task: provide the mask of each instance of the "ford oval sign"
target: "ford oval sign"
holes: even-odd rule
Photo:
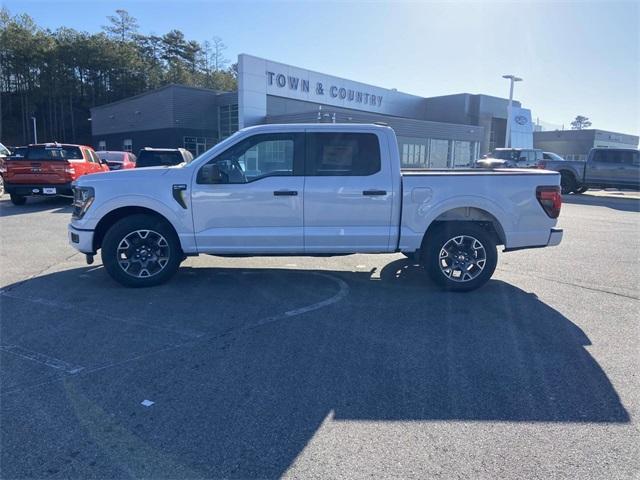
[[[519,115],[514,118],[515,122],[520,125],[526,125],[528,122],[528,118],[522,115]]]

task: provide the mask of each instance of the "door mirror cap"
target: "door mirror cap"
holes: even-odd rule
[[[219,166],[216,164],[207,164],[200,169],[198,177],[198,183],[205,184],[211,184],[222,183],[222,175]]]

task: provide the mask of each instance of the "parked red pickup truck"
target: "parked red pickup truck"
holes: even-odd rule
[[[11,200],[14,205],[24,205],[28,196],[43,195],[72,195],[72,182],[83,175],[87,174],[110,171],[106,161],[102,161],[91,147],[79,145],[47,143],[29,145],[24,157],[20,158],[13,157],[6,162],[6,172],[4,178],[6,192],[10,194]]]

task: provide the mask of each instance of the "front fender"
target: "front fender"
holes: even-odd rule
[[[182,207],[171,197],[158,199],[143,195],[133,194],[127,194],[110,198],[103,202],[92,206],[87,213],[86,217],[80,220],[75,220],[72,225],[76,228],[87,230],[94,230],[100,221],[108,214],[118,209],[130,207],[140,207],[148,209],[164,217],[173,227],[178,235],[184,252],[187,253],[195,252],[195,245],[191,212],[191,208],[185,209]]]

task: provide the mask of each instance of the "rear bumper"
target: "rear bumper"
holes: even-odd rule
[[[548,238],[545,244],[539,244],[519,246],[517,247],[505,248],[502,252],[509,252],[527,249],[540,248],[560,245],[563,237],[563,230],[558,228],[551,228],[549,234]]]
[[[52,195],[73,195],[71,183],[55,184],[27,184],[5,183],[5,189],[6,193],[24,196],[45,195],[47,196]],[[54,188],[57,190],[52,194],[44,194],[44,188]]]
[[[77,250],[83,253],[87,254],[94,254],[93,245],[94,230],[82,230],[74,228],[70,223],[68,226],[68,235],[69,243]]]
[[[553,228],[552,227],[547,245],[548,246],[556,246],[560,244],[562,240],[563,236],[563,229]]]

